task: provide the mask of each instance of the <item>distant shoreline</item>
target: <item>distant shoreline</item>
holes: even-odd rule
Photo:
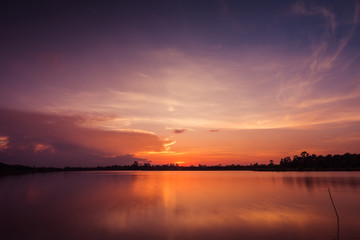
[[[268,164],[263,164],[237,165],[233,164],[224,166],[220,165],[210,166],[205,165],[191,166],[180,166],[177,164],[153,165],[149,163],[140,164],[136,161],[131,165],[127,165],[123,166],[119,165],[90,167],[66,167],[62,168],[48,167],[32,167],[20,165],[11,165],[3,163],[0,163],[0,175],[46,172],[51,172],[86,171],[256,171],[279,172],[294,171],[298,172],[325,171],[360,171],[360,154],[356,154],[346,153],[342,155],[329,155],[325,156],[312,154],[312,155],[304,151],[299,156],[295,155],[293,158],[287,157],[281,159],[279,164],[274,164],[274,160],[270,160]]]
[[[303,169],[293,168],[282,168],[278,165],[276,165],[272,168],[264,168],[244,166],[240,168],[233,168],[226,166],[206,166],[208,167],[190,166],[188,167],[180,166],[176,168],[168,168],[163,166],[155,167],[151,169],[144,169],[140,167],[134,168],[130,166],[92,167],[75,167],[57,168],[35,167],[30,167],[19,165],[9,165],[0,163],[1,166],[0,171],[0,176],[5,175],[13,175],[35,173],[65,172],[80,172],[87,171],[85,172],[100,171],[163,171],[205,171],[244,171],[267,172],[347,172],[360,171],[360,168],[307,168]],[[4,169],[4,165],[6,166]]]

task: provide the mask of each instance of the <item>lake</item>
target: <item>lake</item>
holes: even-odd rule
[[[0,226],[1,240],[49,239],[153,239],[157,240],[216,239],[326,239],[331,240],[337,238],[337,220],[328,192],[329,187],[340,218],[340,239],[360,239],[360,172],[261,172],[239,171],[95,171],[93,172],[66,172],[44,173],[4,176],[0,177]]]

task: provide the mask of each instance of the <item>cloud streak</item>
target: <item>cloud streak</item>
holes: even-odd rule
[[[319,15],[323,17],[326,21],[327,25],[327,29],[328,27],[331,31],[333,35],[334,34],[337,26],[335,19],[335,14],[328,9],[328,8],[320,6],[315,6],[307,7],[304,1],[302,0],[298,0],[293,6],[292,8],[294,12],[294,13],[308,15]]]
[[[179,134],[183,133],[187,131],[186,129],[174,129],[173,132],[175,134]]]

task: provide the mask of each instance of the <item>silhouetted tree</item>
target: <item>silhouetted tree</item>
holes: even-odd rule
[[[274,161],[272,160],[269,161],[269,166],[273,167],[274,165]]]
[[[304,150],[301,154],[301,158],[307,158],[309,155],[310,154],[305,151]]]

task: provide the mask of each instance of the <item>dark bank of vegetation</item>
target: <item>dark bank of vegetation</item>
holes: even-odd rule
[[[0,175],[9,174],[20,174],[24,173],[41,172],[61,171],[65,170],[62,168],[44,167],[32,167],[20,165],[11,165],[5,164],[0,162]]]
[[[19,165],[11,165],[0,163],[0,174],[12,174],[23,173],[40,172],[63,171],[88,171],[111,170],[134,170],[157,171],[166,171],[183,170],[210,171],[233,170],[267,171],[360,171],[360,154],[352,154],[348,153],[341,155],[328,155],[324,156],[320,155],[310,154],[304,151],[299,155],[301,156],[295,155],[293,158],[289,157],[282,158],[278,164],[274,164],[274,160],[270,160],[268,164],[258,164],[258,163],[247,165],[237,165],[233,164],[224,166],[220,165],[210,166],[205,165],[191,166],[180,166],[176,164],[156,165],[152,165],[149,163],[140,164],[136,161],[131,165],[127,165],[123,166],[117,165],[101,167],[102,166],[92,167],[70,167],[60,168],[38,167],[31,167]]]

